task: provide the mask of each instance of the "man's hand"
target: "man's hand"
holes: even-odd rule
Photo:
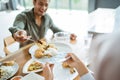
[[[76,35],[72,33],[71,35],[70,33],[70,40],[76,40],[77,36]]]
[[[13,34],[14,39],[19,42],[23,42],[30,38],[32,36],[27,36],[27,32],[24,30],[21,30],[17,31],[17,32]]]

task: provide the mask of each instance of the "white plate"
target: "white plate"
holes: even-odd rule
[[[43,70],[44,69],[40,69],[32,71],[28,71],[28,68],[30,64],[34,61],[38,62],[40,62],[32,59],[31,59],[29,60],[25,63],[25,64],[23,68],[23,73],[27,73],[34,72],[39,72]],[[42,62],[41,61],[41,63],[42,63]]]
[[[54,80],[73,80],[78,74],[78,72],[76,70],[75,68],[75,73],[71,74],[70,71],[70,69],[68,68],[64,68],[62,67],[62,63],[58,63],[54,65],[53,72],[54,76]]]
[[[63,43],[51,43],[54,44],[57,49],[59,53],[67,53],[72,52],[72,47],[71,49],[70,45]],[[35,52],[35,50],[39,48],[37,45],[34,45],[29,48],[29,52],[32,56]]]
[[[68,52],[72,52],[72,48],[67,44],[63,43],[51,43],[55,45],[55,48],[56,46],[58,51],[57,55],[53,56],[49,58],[45,57],[39,58],[41,59],[35,58],[34,54],[36,49],[38,49],[38,46],[36,45],[32,45],[34,46],[30,47],[29,51],[30,55],[31,53],[32,59],[42,62],[47,63],[45,62],[55,63],[61,61],[62,58],[63,60]]]
[[[5,70],[6,74],[5,76],[4,74],[4,76],[0,78],[0,80],[6,80],[15,75],[19,68],[19,65],[15,62],[16,63],[12,66],[0,66],[1,69]]]
[[[70,45],[65,43],[59,42],[55,42],[57,43],[52,43],[57,47],[58,51],[58,52],[67,53],[72,52],[72,49]]]

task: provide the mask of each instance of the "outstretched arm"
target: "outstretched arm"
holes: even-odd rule
[[[69,54],[65,57],[71,57],[69,59],[64,62],[70,65],[69,66],[76,68],[77,72],[78,71],[80,78],[80,80],[95,80],[91,73],[90,74],[87,68],[81,60],[76,56],[72,53],[67,53]]]

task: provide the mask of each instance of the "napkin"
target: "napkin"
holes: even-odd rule
[[[41,76],[33,72],[30,73],[22,78],[21,80],[45,80],[44,77]]]

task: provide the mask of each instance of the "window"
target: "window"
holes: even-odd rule
[[[77,10],[87,10],[88,8],[88,0],[51,0],[49,8],[50,6],[50,8],[59,9],[64,9]],[[31,8],[33,6],[33,2],[32,1],[34,0],[25,0],[25,7],[27,8]]]
[[[71,0],[72,5],[71,3],[72,7],[72,9],[79,10],[87,10],[88,8],[88,0]]]
[[[25,3],[24,4],[26,9],[32,8],[33,4],[33,0],[25,0]]]

